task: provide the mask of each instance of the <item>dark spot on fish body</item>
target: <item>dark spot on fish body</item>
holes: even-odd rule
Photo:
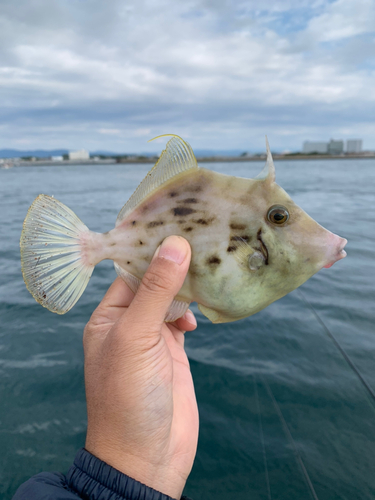
[[[152,228],[163,225],[165,223],[162,221],[153,221],[147,224],[148,229],[149,228]]]
[[[243,230],[247,228],[246,224],[232,222],[231,224],[230,222],[230,228],[234,230]]]
[[[187,232],[191,232],[193,229],[194,228],[190,226],[183,229],[185,230],[183,231]]]
[[[192,261],[189,268],[189,272],[191,276],[191,277],[195,278],[200,277],[205,273],[202,273],[202,269],[193,261]]]
[[[212,218],[205,218],[193,219],[193,221],[194,223],[206,226],[210,225],[215,219],[215,217],[210,217]]]
[[[131,261],[127,261],[127,264],[130,265],[131,263]]]
[[[182,216],[189,215],[196,212],[197,211],[189,207],[176,207],[172,209],[173,214],[176,216]]]
[[[194,220],[193,218],[193,222],[197,224],[204,225],[208,225],[208,221],[205,219],[201,218],[197,220]]]
[[[221,260],[217,255],[213,255],[207,258],[207,264],[212,265],[210,266],[215,266],[215,267],[221,264]]]
[[[113,242],[109,245],[112,247],[116,245],[116,242]]]
[[[229,245],[231,246],[228,246],[227,251],[229,253],[233,252],[237,250],[237,247],[233,245]]]
[[[195,198],[186,198],[188,199],[181,200],[180,203],[193,204],[199,203],[197,202],[199,201]]]
[[[139,240],[139,245],[143,245],[143,241]]]
[[[136,224],[136,220],[133,220],[132,222],[132,226],[135,226]]]
[[[174,191],[173,191],[169,193],[169,196],[172,198],[178,196],[178,192]]]
[[[203,189],[203,187],[199,184],[192,184],[194,185],[187,186],[185,190],[187,191],[185,192],[192,192],[197,193],[202,191]]]

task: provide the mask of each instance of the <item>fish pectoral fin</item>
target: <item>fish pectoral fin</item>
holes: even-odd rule
[[[173,322],[183,316],[191,303],[175,299],[174,299],[171,305],[168,310],[165,318],[165,322]],[[134,294],[136,294],[140,284],[141,280],[121,267],[120,265],[114,262],[115,269],[117,273],[125,282]]]
[[[220,323],[224,323],[234,321],[234,319],[226,316],[223,314],[213,309],[207,307],[201,304],[198,304],[198,308],[202,313],[205,316],[213,323],[217,324]]]
[[[258,270],[265,265],[265,257],[260,251],[256,250],[243,239],[236,240],[237,251],[233,254],[235,259],[242,268],[248,270],[246,271],[254,272]]]
[[[116,226],[143,201],[148,196],[159,188],[171,179],[183,172],[199,168],[193,151],[190,145],[178,136],[174,135],[168,142],[159,159],[140,184],[128,201],[121,210],[116,221]]]

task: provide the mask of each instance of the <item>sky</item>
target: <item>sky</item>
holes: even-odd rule
[[[163,146],[146,141],[160,134],[175,133],[186,139],[194,148],[219,150],[236,149],[253,152],[264,152],[266,134],[274,151],[300,151],[304,140],[363,138],[365,149],[375,149],[375,0],[183,0],[0,0],[0,148],[33,149],[52,149],[57,148],[137,152],[157,151]]]

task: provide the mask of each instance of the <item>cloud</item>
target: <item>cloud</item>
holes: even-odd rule
[[[188,1],[156,0],[89,0],[82,2],[51,0],[4,2],[0,1],[0,97],[2,104],[0,126],[4,125],[0,147],[10,147],[20,140],[29,141],[37,147],[100,148],[121,151],[153,150],[154,144],[146,146],[145,139],[167,132],[179,133],[190,140],[194,147],[263,149],[263,137],[267,132],[275,149],[299,149],[303,140],[341,135],[346,137],[362,135],[366,147],[374,147],[373,120],[375,104],[373,46],[375,35],[375,11],[371,6],[372,0],[286,0],[282,2],[246,0]]]
[[[323,42],[339,40],[369,33],[374,34],[375,28],[375,10],[373,0],[340,0],[337,1],[327,6],[324,12],[311,20],[306,31],[308,36],[312,36],[317,41]]]
[[[118,129],[108,129],[102,128],[97,131],[101,134],[116,135],[121,133],[122,132]]]

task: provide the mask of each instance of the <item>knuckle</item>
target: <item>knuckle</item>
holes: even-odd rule
[[[156,271],[150,270],[144,276],[142,280],[142,287],[147,291],[153,293],[168,292],[171,288],[172,284],[172,280],[168,276]]]
[[[91,347],[95,342],[95,334],[94,330],[89,322],[84,328],[82,341],[84,353],[87,354],[90,350],[91,352]]]
[[[89,339],[90,335],[90,326],[88,322],[84,328],[83,335],[83,343],[84,349],[87,345],[87,343]]]

